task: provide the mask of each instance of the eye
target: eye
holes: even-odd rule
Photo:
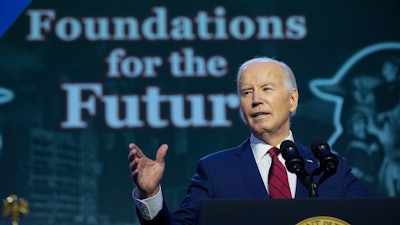
[[[272,88],[270,87],[264,87],[263,90],[264,91],[266,92],[272,90]]]
[[[251,94],[253,92],[250,90],[243,90],[242,92],[242,96],[247,96]]]

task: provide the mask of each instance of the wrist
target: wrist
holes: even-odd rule
[[[141,199],[145,199],[150,198],[158,194],[160,190],[160,185],[158,185],[153,191],[149,192],[144,191],[138,188],[136,189],[135,194],[136,198]]]

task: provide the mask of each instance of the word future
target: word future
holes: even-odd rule
[[[100,105],[103,108],[105,124],[114,129],[129,128],[137,128],[147,126],[154,128],[163,128],[171,125],[179,128],[194,127],[228,127],[232,124],[227,115],[229,109],[237,109],[239,106],[239,101],[236,94],[212,94],[208,95],[196,94],[187,95],[179,94],[161,94],[159,87],[152,86],[147,87],[145,95],[104,95],[102,85],[94,83],[76,83],[72,84],[64,83],[61,88],[66,92],[66,119],[61,123],[61,127],[67,129],[82,129],[88,126],[87,120],[97,114]],[[170,112],[165,113],[166,109]]]

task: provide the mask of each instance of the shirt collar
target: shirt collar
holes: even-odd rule
[[[251,134],[250,139],[250,145],[254,155],[257,160],[261,159],[267,152],[272,146],[254,136],[255,135]],[[292,134],[291,130],[289,130],[289,134],[287,138],[284,140],[289,140],[294,142],[293,134]],[[280,144],[276,147],[280,148]]]

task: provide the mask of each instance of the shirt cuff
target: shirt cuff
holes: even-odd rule
[[[163,198],[161,188],[160,186],[159,192],[156,195],[149,198],[144,199],[140,199],[136,196],[138,196],[137,192],[137,188],[135,188],[132,192],[132,196],[137,207],[143,219],[147,220],[151,220],[161,211],[163,204]]]

